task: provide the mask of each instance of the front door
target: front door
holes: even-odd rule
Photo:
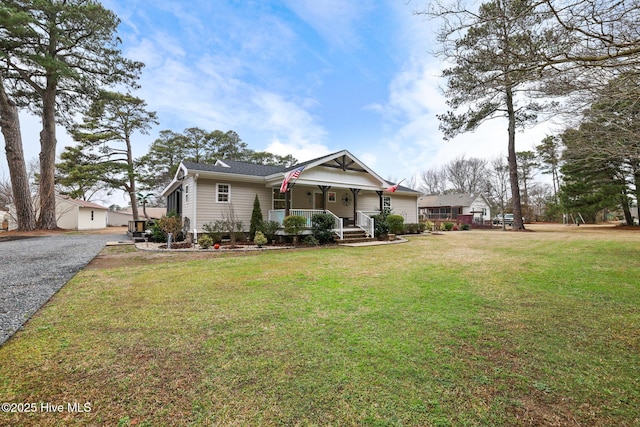
[[[323,198],[324,194],[322,193],[316,193],[318,192],[314,193],[314,204],[313,209],[318,209],[316,210],[323,209],[324,205],[323,204]]]

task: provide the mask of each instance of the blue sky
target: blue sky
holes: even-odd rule
[[[438,24],[412,12],[425,6],[424,2],[400,0],[283,0],[279,1],[199,0],[104,0],[103,4],[122,19],[118,34],[123,41],[122,50],[127,57],[145,63],[140,82],[142,88],[134,93],[146,101],[149,109],[158,113],[160,124],[147,135],[135,135],[135,156],[143,155],[160,130],[170,129],[179,133],[190,126],[210,130],[235,130],[251,149],[270,151],[281,155],[292,154],[301,161],[343,149],[348,150],[383,177],[389,179],[408,179],[459,156],[491,158],[507,152],[506,122],[497,120],[487,123],[476,132],[445,142],[439,130],[436,115],[447,110],[440,88],[441,61],[429,54]],[[26,158],[37,158],[39,119],[25,115],[22,119]],[[544,130],[533,130],[518,139],[517,150],[529,149],[546,135]],[[62,129],[58,131],[58,152],[72,142]],[[0,176],[8,176],[3,151],[0,157]]]

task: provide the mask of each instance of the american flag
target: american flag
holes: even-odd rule
[[[286,193],[288,190],[288,186],[289,182],[293,180],[298,178],[303,170],[304,170],[305,166],[301,166],[301,167],[295,169],[285,174],[284,179],[281,185],[280,189],[280,193]]]
[[[398,183],[384,190],[387,192],[395,192],[398,188],[400,184],[401,183],[405,180],[403,179]]]

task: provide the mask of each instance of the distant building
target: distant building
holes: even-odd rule
[[[108,226],[128,226],[128,222],[133,220],[133,214],[131,208],[128,209],[108,212]],[[148,219],[159,219],[166,215],[168,209],[161,207],[147,207],[146,212],[148,216]],[[138,212],[139,220],[143,220],[145,219],[142,207],[138,206]]]
[[[75,199],[65,196],[56,196],[56,215],[58,227],[63,229],[78,230],[94,230],[106,228],[107,224],[107,214],[108,208],[91,202]],[[9,230],[13,230],[17,229],[17,223],[15,219],[15,207],[11,205],[10,209]]]
[[[418,209],[422,218],[432,220],[444,220],[457,221],[461,215],[465,219],[470,217],[474,223],[483,224],[491,220],[490,204],[482,194],[464,193],[456,193],[458,194],[437,195],[423,196],[418,199]]]

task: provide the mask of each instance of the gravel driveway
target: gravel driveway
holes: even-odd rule
[[[67,234],[50,236],[18,238],[14,240],[0,240],[0,346],[12,335],[47,301],[68,281],[100,252],[108,241],[129,240],[126,235],[90,234],[82,234],[72,235]]]

